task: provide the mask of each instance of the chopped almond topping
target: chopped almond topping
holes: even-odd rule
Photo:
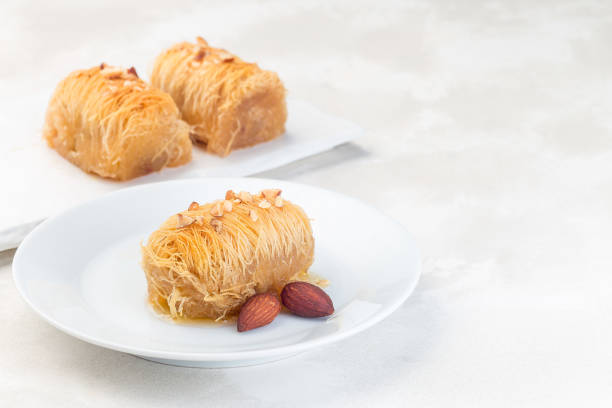
[[[261,208],[266,209],[271,207],[271,203],[264,199],[265,200],[260,201],[258,205]]]
[[[232,202],[228,200],[225,200],[223,203],[223,210],[226,212],[231,212],[233,207]]]
[[[223,214],[223,204],[222,202],[218,202],[214,204],[210,211],[211,215],[215,216],[216,217],[221,217]]]
[[[229,53],[225,51],[221,51],[219,54],[219,56],[222,62],[229,62],[233,61],[235,57]]]
[[[245,191],[241,191],[238,195],[239,199],[240,199],[244,202],[245,202],[249,203],[253,201],[253,198],[251,194]]]
[[[197,216],[196,215],[195,220],[198,225],[204,225],[204,220],[205,220],[204,216],[203,216],[199,215],[201,216]]]
[[[191,203],[188,208],[188,211],[194,211],[199,209],[199,205],[197,201],[196,203],[195,201]]]
[[[283,198],[281,196],[277,196],[274,202],[274,205],[279,208],[283,206]]]
[[[257,213],[256,212],[256,211],[251,209],[249,212],[249,215],[250,217],[254,222],[257,221],[258,217]]]
[[[197,53],[194,57],[194,61],[200,62],[203,60],[207,53],[205,49],[201,48],[200,48]]]
[[[134,67],[133,66],[131,67],[127,70],[128,75],[129,74],[131,74],[137,77],[138,79],[138,75]]]
[[[275,202],[273,201],[281,194],[282,190],[278,189],[265,189],[267,190],[262,190],[261,193],[265,199],[271,202]]]
[[[182,228],[190,225],[194,223],[195,219],[193,218],[179,213],[178,215],[177,213],[177,228]]]
[[[225,195],[225,199],[227,200],[231,200],[236,198],[236,196],[233,190],[227,190],[226,194]]]
[[[106,68],[106,65],[103,61],[100,65],[100,70],[102,70]]]
[[[214,228],[217,233],[220,233],[222,230],[222,224],[220,220],[216,219],[212,219],[210,222],[210,225]]]
[[[238,198],[237,198],[232,201],[237,204],[243,202]]]
[[[103,74],[105,78],[110,79],[114,79],[121,78],[124,71],[122,68],[110,66],[104,64],[104,66],[102,74]]]
[[[208,46],[208,44],[205,39],[204,40],[201,36],[197,36],[196,39],[197,43],[205,46]]]

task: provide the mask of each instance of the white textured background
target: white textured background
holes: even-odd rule
[[[335,189],[369,202],[397,219],[416,236],[424,256],[424,275],[415,293],[399,311],[377,326],[346,341],[273,364],[242,369],[202,370],[162,366],[84,343],[55,330],[33,314],[19,298],[10,275],[11,252],[0,253],[0,405],[100,407],[206,406],[275,407],[298,406],[404,407],[453,406],[612,406],[612,6],[605,1],[486,1],[308,2],[264,1],[255,3],[175,1],[142,1],[132,4],[124,0],[99,5],[14,2],[0,5],[0,81],[2,148],[16,142],[9,132],[17,119],[40,124],[47,100],[56,82],[70,70],[104,61],[138,68],[146,73],[155,54],[168,45],[201,34],[211,42],[278,71],[293,97],[307,100],[328,112],[348,118],[366,128],[366,136],[358,142],[262,175]],[[0,180],[20,175],[1,174]]]

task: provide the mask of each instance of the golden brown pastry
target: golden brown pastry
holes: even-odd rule
[[[48,106],[43,134],[50,147],[56,149],[61,155],[87,172],[94,173],[107,178],[126,180],[159,170],[166,166],[177,166],[187,163],[191,158],[192,145],[189,136],[189,126],[180,119],[180,113],[171,97],[165,93],[148,85],[138,77],[134,68],[126,70],[102,64],[93,68],[75,71],[59,83]]]
[[[152,233],[142,251],[142,265],[147,279],[149,300],[156,310],[173,318],[208,318],[219,319],[235,315],[243,303],[254,294],[274,290],[279,292],[289,280],[305,277],[314,257],[314,240],[308,217],[300,207],[282,199],[279,190],[265,190],[254,196],[245,192],[235,193],[231,190],[226,193],[226,199],[200,206],[194,202],[188,210],[171,217],[156,231]]]
[[[255,63],[248,63],[222,49],[211,47],[199,36],[196,43],[183,42],[175,45],[158,56],[155,62],[151,79],[152,85],[158,87],[172,96],[182,113],[184,119],[192,126],[191,135],[194,140],[205,145],[207,151],[225,157],[233,150],[250,146],[276,138],[283,133],[287,115],[284,86],[276,73],[260,69]]]

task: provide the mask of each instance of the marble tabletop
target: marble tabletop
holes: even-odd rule
[[[347,340],[271,364],[224,370],[189,369],[160,365],[84,343],[54,329],[36,316],[18,296],[10,274],[13,251],[0,252],[0,405],[27,407],[202,407],[307,407],[590,406],[612,406],[612,119],[612,9],[610,3],[593,1],[399,1],[377,2],[352,1],[168,2],[156,0],[135,2],[10,2],[1,4],[0,91],[15,102],[0,115],[0,130],[20,110],[33,108],[33,120],[41,121],[45,103],[27,97],[39,83],[53,83],[65,69],[111,60],[124,65],[147,60],[166,45],[198,35],[279,72],[292,97],[307,100],[324,111],[350,119],[367,130],[362,140],[260,175],[299,182],[343,192],[374,205],[397,220],[415,236],[423,255],[423,276],[415,292],[403,306],[382,323]],[[20,169],[0,177],[18,177]]]

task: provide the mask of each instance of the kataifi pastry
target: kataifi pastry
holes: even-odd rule
[[[148,284],[148,299],[156,310],[175,319],[185,318],[190,319],[202,318],[219,319],[234,316],[245,301],[255,294],[270,291],[280,293],[284,285],[291,280],[307,280],[307,272],[313,261],[314,253],[314,240],[309,219],[300,207],[282,198],[279,190],[270,189],[257,194],[227,192],[225,199],[203,205],[192,203],[187,210],[172,216],[150,235],[142,250],[142,264]]]
[[[172,167],[187,163],[191,158],[192,144],[189,137],[189,126],[180,119],[180,113],[172,98],[167,94],[141,81],[133,67],[127,70],[103,64],[92,68],[74,71],[58,84],[48,106],[43,134],[48,144],[64,157],[85,171],[107,178],[125,180],[156,171],[168,166]]]
[[[205,40],[198,36],[196,43],[184,42],[175,45],[158,56],[155,62],[151,79],[152,85],[168,93],[172,96],[182,113],[182,118],[191,125],[191,138],[205,146],[207,151],[220,156],[227,156],[231,151],[271,140],[284,133],[287,114],[284,86],[276,73],[261,69],[256,63],[249,63],[222,49],[210,47]]]

